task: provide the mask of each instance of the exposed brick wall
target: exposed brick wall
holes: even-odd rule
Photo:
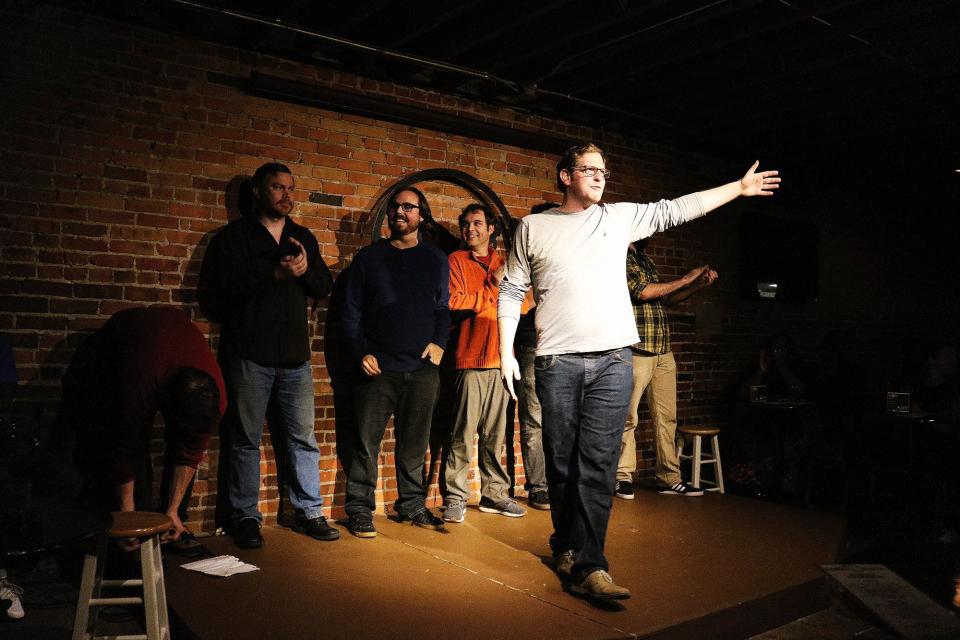
[[[369,237],[370,208],[386,188],[405,174],[439,166],[470,172],[495,190],[515,217],[544,200],[556,200],[553,157],[543,153],[250,96],[233,87],[209,81],[208,73],[242,77],[255,70],[575,140],[593,139],[608,149],[614,174],[607,198],[639,200],[677,195],[734,178],[741,164],[685,154],[639,141],[418,89],[378,82],[218,45],[193,41],[66,10],[20,3],[0,10],[0,47],[7,62],[0,71],[5,94],[0,124],[0,331],[11,336],[22,382],[21,403],[43,405],[48,421],[59,398],[59,381],[78,344],[114,312],[133,305],[163,304],[186,307],[216,348],[218,330],[199,315],[193,294],[202,255],[211,233],[236,215],[236,184],[264,161],[277,160],[291,166],[299,190],[296,220],[312,229],[335,276]],[[734,283],[736,252],[732,222],[738,203],[722,214],[668,233],[652,242],[652,252],[665,278],[676,277],[697,264],[709,262],[721,272],[721,282],[671,315],[680,369],[681,421],[717,423],[723,392],[739,370],[754,360],[761,338],[781,327],[795,333],[803,349],[812,350],[826,329],[858,327],[867,353],[892,332],[869,308],[827,306],[829,296],[844,289],[844,281],[823,287],[822,303],[782,307],[737,301]],[[314,325],[313,357],[322,489],[336,515],[342,508],[344,482],[336,455],[333,391],[324,361],[325,304]],[[219,450],[216,438],[200,470],[190,518],[198,529],[211,529]],[[466,192],[449,184],[423,184],[440,220],[452,228]],[[276,464],[265,437],[262,508],[272,518],[277,510]],[[380,499],[389,505],[395,496],[391,432],[387,433]],[[804,214],[841,228],[825,209]],[[642,431],[643,460],[650,462],[649,428]],[[791,216],[772,203],[749,204],[768,212]],[[514,440],[518,482],[522,483],[519,448]],[[829,250],[821,260],[832,268]]]

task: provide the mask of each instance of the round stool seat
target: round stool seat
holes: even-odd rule
[[[703,437],[716,435],[720,433],[720,429],[718,428],[705,427],[687,426],[680,426],[677,431],[690,435],[696,436],[698,435]]]
[[[131,512],[115,512],[111,513],[113,520],[112,524],[106,535],[111,538],[145,538],[161,533],[169,529],[172,525],[171,519],[163,513],[135,511]]]

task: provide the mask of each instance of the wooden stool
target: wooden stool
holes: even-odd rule
[[[724,493],[724,487],[718,437],[720,430],[716,428],[683,426],[677,429],[677,455],[679,460],[692,460],[692,487],[701,488],[701,464],[714,464],[714,481],[703,480],[702,482],[713,486],[704,490],[711,491],[718,491]],[[701,447],[704,436],[710,440],[712,457],[703,457]],[[686,440],[692,436],[693,441],[693,450],[692,455],[684,455],[683,450]]]
[[[139,604],[145,606],[146,634],[121,636],[126,640],[169,640],[170,636],[159,537],[173,525],[170,518],[163,514],[151,512],[114,512],[111,528],[98,540],[96,552],[90,549],[85,556],[81,585],[73,632],[73,640],[84,640],[95,638],[96,614],[91,622],[90,609],[97,606]],[[107,547],[111,539],[121,539],[136,538],[141,540],[140,554],[143,579],[104,580],[103,575]],[[101,597],[102,587],[143,587],[143,597]]]

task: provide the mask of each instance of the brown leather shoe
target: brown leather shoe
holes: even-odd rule
[[[570,587],[572,593],[599,599],[617,600],[630,598],[631,594],[629,590],[614,583],[611,577],[606,571],[598,569],[590,573],[580,582],[573,582]]]
[[[554,555],[555,569],[559,575],[565,578],[570,578],[572,574],[572,568],[575,562],[575,552],[572,550],[566,550],[562,552]]]

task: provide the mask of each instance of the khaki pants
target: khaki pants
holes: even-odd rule
[[[481,485],[481,497],[497,502],[509,497],[510,480],[502,459],[505,445],[506,411],[509,396],[501,380],[499,369],[465,369],[458,372],[456,390],[456,408],[451,442],[446,455],[445,480],[448,499],[452,497],[467,501],[471,497],[468,476],[471,464],[474,436],[479,434],[479,459],[478,463]]]
[[[676,364],[672,351],[661,355],[643,355],[633,354],[633,385],[629,411],[622,439],[622,449],[617,471],[617,481],[632,480],[637,467],[636,429],[638,422],[638,406],[645,389],[654,430],[656,461],[655,474],[658,481],[670,487],[681,480],[675,442],[676,432],[676,388],[677,374]]]

